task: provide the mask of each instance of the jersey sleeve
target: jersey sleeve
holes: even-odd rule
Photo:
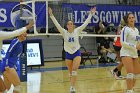
[[[57,28],[60,33],[63,34],[65,30],[66,29],[62,28],[54,16],[53,15],[51,16],[50,17]]]
[[[18,36],[27,31],[27,28],[26,27],[22,27],[22,28],[16,30],[12,32],[10,32],[0,31],[0,36],[1,34],[0,39],[2,40],[14,37]]]
[[[81,31],[83,31],[83,30],[90,22],[93,15],[92,13],[89,13],[88,17],[84,23],[80,26],[76,28],[77,30],[77,32],[78,30],[80,35]]]
[[[19,41],[15,40],[17,41],[13,40],[10,45],[7,51],[5,58],[4,58],[6,62],[6,65],[8,65],[10,54],[11,56],[13,52],[16,48],[16,46],[18,42]]]
[[[136,45],[132,43],[130,43],[126,41],[128,37],[130,31],[128,27],[124,27],[122,30],[121,35],[121,42],[122,46],[128,48],[133,48],[131,47],[136,48]]]

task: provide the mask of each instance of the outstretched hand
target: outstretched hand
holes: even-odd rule
[[[32,19],[26,27],[28,30],[32,28],[34,24],[34,21]]]
[[[52,10],[49,6],[48,11],[50,16],[52,16],[53,15]]]
[[[93,15],[96,11],[96,7],[93,7],[93,9],[92,7],[90,11]]]

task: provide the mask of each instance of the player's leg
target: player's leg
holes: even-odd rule
[[[111,70],[111,74],[116,78],[114,79],[124,79],[122,78],[121,77],[121,70],[123,66],[123,64],[124,63],[120,62],[115,69]]]
[[[6,88],[4,82],[0,76],[0,93],[6,93]]]
[[[5,84],[4,86],[4,82],[1,77],[0,75],[0,93],[3,93],[6,89]],[[1,60],[0,61],[0,74],[2,72],[3,64]]]
[[[140,63],[138,58],[135,58],[134,61],[134,73],[136,74],[140,74],[140,68],[139,70],[140,66]]]
[[[13,68],[9,69],[11,70],[11,74],[13,75],[13,79],[11,81],[14,86],[14,88],[13,93],[20,93],[21,91],[21,85],[19,77],[15,69]]]
[[[70,81],[71,83],[72,71],[73,64],[72,60],[70,60],[66,59],[65,61],[69,72]]]
[[[71,89],[73,92],[71,93],[75,93],[76,89],[75,91],[75,87],[77,76],[77,71],[80,65],[81,59],[81,58],[82,57],[78,56],[74,58],[73,62],[72,75],[72,79],[71,77],[72,84]]]
[[[8,73],[5,73],[5,75],[10,82],[11,83],[15,86],[14,87],[13,93],[20,93],[21,89],[20,80],[16,71],[14,68],[9,68],[11,69],[4,71]]]
[[[69,54],[67,51],[65,54],[66,59],[65,57],[65,61],[69,72],[70,81],[70,85],[71,87],[70,88],[70,93],[72,90],[71,91],[72,83],[72,74],[73,62],[73,56],[74,58],[73,54]]]
[[[122,57],[122,61],[126,70],[127,74],[127,80],[126,78],[127,88],[127,92],[125,93],[133,93],[134,77],[135,77],[134,72],[133,59],[130,57]]]
[[[121,47],[115,46],[114,47],[114,51],[115,49],[117,59],[119,62],[119,63],[115,69],[111,70],[112,75],[117,79],[123,79],[121,76],[121,71],[123,66],[123,62],[122,64],[120,54]]]
[[[101,53],[103,58],[105,59],[105,64],[107,61],[107,51],[102,49],[100,52]]]
[[[11,76],[8,71],[4,71],[3,75],[4,79],[4,83],[7,90],[9,90],[11,87],[11,83],[9,79]]]
[[[70,82],[71,82],[72,73],[73,61],[72,55],[67,52],[65,52],[65,61],[69,72]]]
[[[1,62],[0,63],[0,71],[2,72],[3,76],[3,81],[1,77],[0,78],[0,91],[3,93],[8,93],[6,92],[8,88],[9,90],[11,86],[11,84],[7,82],[7,80],[4,75],[3,73],[5,72],[5,65],[6,65],[3,61]],[[7,83],[5,85],[5,80]],[[6,87],[6,85],[7,85],[7,86]]]
[[[140,63],[138,58],[134,59],[134,73],[136,78],[134,80],[134,87],[135,85],[136,79],[139,78],[140,78]]]

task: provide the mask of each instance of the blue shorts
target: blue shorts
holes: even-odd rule
[[[8,66],[11,68],[15,68],[16,69],[14,64],[10,63],[9,62],[7,66],[6,63],[6,62],[3,58],[2,62],[0,59],[0,73],[3,73],[5,71],[5,67]]]
[[[71,60],[73,60],[75,57],[80,56],[81,56],[81,54],[80,50],[78,50],[73,54],[71,54],[67,52],[65,52],[65,58]]]
[[[0,62],[0,71],[2,74],[5,70],[5,66],[6,66],[5,62],[1,61]]]
[[[1,72],[2,68],[1,70],[2,66],[2,61],[0,59],[0,74]]]

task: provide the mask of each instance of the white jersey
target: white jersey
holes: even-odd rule
[[[64,39],[64,50],[69,53],[72,54],[76,52],[80,47],[79,41],[79,37],[80,33],[78,29],[76,29],[71,33],[67,32],[69,31],[64,30],[64,33],[62,35]]]
[[[4,43],[2,43],[4,39],[12,38],[13,37],[18,36],[23,33],[27,31],[26,27],[23,27],[23,28],[15,30],[16,31],[10,32],[0,31],[0,52],[1,54],[2,44]],[[0,60],[2,60],[2,57],[0,53]]]
[[[136,45],[140,39],[139,34],[139,32],[137,28],[135,28],[135,30],[127,26],[125,26],[122,30],[121,37],[121,41],[122,47],[120,52],[120,56],[129,56],[135,58],[139,57],[138,56],[137,49],[136,50]]]
[[[79,36],[84,28],[87,26],[91,19],[92,15],[91,12],[88,17],[84,23],[79,27],[78,27],[75,29],[74,30],[72,33],[70,33],[66,30],[60,26],[60,25],[57,21],[54,16],[50,16],[55,25],[59,31],[62,35],[64,39],[64,50],[69,53],[72,54],[74,54],[79,48],[80,50],[79,37]]]

